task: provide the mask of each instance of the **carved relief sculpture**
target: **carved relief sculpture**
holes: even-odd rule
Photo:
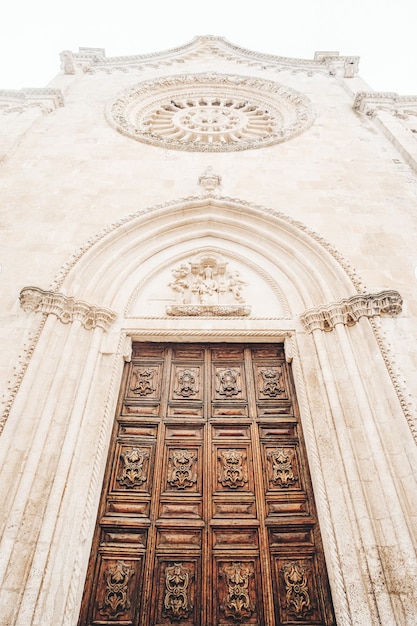
[[[197,394],[198,392],[198,369],[184,369],[182,370],[178,370],[176,374],[177,382],[175,390],[174,388],[174,393],[184,398],[188,398]]]
[[[288,563],[283,566],[284,582],[285,580],[286,597],[287,611],[295,616],[296,619],[303,619],[312,608],[308,588],[308,583],[305,568],[299,563],[293,561]]]
[[[261,394],[274,398],[281,394],[285,391],[279,384],[279,376],[281,373],[281,368],[268,368],[260,371],[263,381],[263,386],[260,390]]]
[[[228,368],[230,369],[221,370],[216,373],[218,380],[218,384],[216,390],[218,394],[227,398],[230,398],[240,393],[241,389],[238,384],[239,370]]]
[[[235,489],[242,487],[248,482],[247,474],[243,466],[246,456],[243,452],[235,449],[229,449],[220,453],[218,457],[220,461],[220,470],[218,480],[224,487]]]
[[[168,315],[179,315],[196,316],[200,315],[217,316],[246,316],[250,314],[250,307],[246,306],[242,291],[246,283],[241,277],[238,270],[227,271],[227,264],[221,256],[217,254],[205,255],[201,254],[171,270],[175,280],[168,284],[176,295],[176,305],[167,306],[166,311]]]
[[[132,488],[139,486],[147,480],[147,476],[143,469],[145,461],[149,458],[149,454],[145,450],[138,448],[133,448],[130,450],[125,452],[120,455],[124,465],[122,472],[116,479],[120,485],[128,488]]]
[[[141,396],[145,396],[153,393],[156,390],[153,386],[153,379],[155,371],[148,368],[140,370],[138,369],[134,370],[132,377],[132,381],[133,383],[131,389],[134,394]]]
[[[192,574],[182,563],[175,563],[165,569],[165,591],[162,614],[172,622],[179,622],[188,617],[193,608],[192,604],[189,597]]]
[[[118,560],[115,566],[106,569],[104,574],[106,582],[106,587],[104,601],[99,607],[100,613],[109,617],[109,619],[115,619],[126,612],[130,609],[131,603],[128,594],[128,586],[130,579],[134,574],[134,570],[121,560]]]
[[[298,481],[298,477],[294,475],[292,465],[292,460],[295,455],[294,449],[290,448],[278,447],[268,452],[267,456],[272,462],[272,476],[270,480],[274,485],[282,487],[289,487]]]
[[[227,594],[225,600],[220,606],[221,611],[224,613],[225,617],[231,617],[237,622],[241,622],[246,618],[250,617],[255,609],[255,603],[251,601],[249,587],[249,579],[254,576],[253,568],[249,563],[233,562],[226,565],[220,570],[219,575],[226,580],[227,588]]]
[[[197,477],[195,472],[193,472],[193,465],[196,459],[196,455],[192,451],[186,450],[175,450],[170,457],[170,461],[172,465],[169,472],[168,482],[171,486],[181,490],[191,487],[197,482]]]

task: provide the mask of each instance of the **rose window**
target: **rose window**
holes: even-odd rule
[[[167,148],[195,151],[231,151],[262,147],[282,142],[301,133],[312,123],[313,115],[308,100],[299,93],[275,83],[247,77],[211,75],[190,75],[169,77],[143,83],[121,94],[108,110],[108,120],[120,132],[139,141]]]

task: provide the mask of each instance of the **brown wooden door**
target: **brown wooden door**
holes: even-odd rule
[[[106,624],[150,626],[172,624],[195,626],[318,624],[334,624],[333,615],[310,480],[290,370],[281,345],[195,344],[135,344],[131,364],[127,364],[104,485],[79,625]]]

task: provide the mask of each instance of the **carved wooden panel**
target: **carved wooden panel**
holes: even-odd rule
[[[202,400],[203,383],[202,378],[202,366],[195,366],[184,364],[175,364],[173,367],[171,383],[171,390],[170,397],[171,401],[189,401]]]
[[[231,401],[238,401],[246,398],[245,388],[243,376],[243,365],[239,363],[230,366],[218,365],[214,366],[214,374],[212,382],[214,390],[214,400],[228,401],[229,405]]]
[[[116,418],[81,611],[79,626],[105,625],[160,626],[171,624],[198,626],[309,624],[333,626],[334,620],[301,428],[289,368],[281,345],[175,344],[133,343],[132,363],[126,365],[118,413]]]
[[[322,591],[316,575],[317,565],[313,556],[308,557],[304,556],[295,557],[291,555],[273,558],[274,568],[274,583],[276,591],[276,597],[279,613],[280,624],[322,624],[324,620],[322,608],[323,604]]]
[[[262,584],[258,559],[235,555],[234,559],[214,558],[215,597],[214,602],[216,610],[216,624],[223,625],[240,623],[257,625],[263,624],[262,605]]]
[[[186,446],[184,445],[180,447],[174,446],[166,446],[165,453],[165,465],[163,473],[165,485],[164,491],[178,494],[178,496],[182,498],[188,494],[202,493],[202,453],[201,446]]]
[[[200,623],[199,618],[200,606],[198,600],[201,594],[200,558],[184,558],[179,554],[176,558],[159,557],[156,561],[154,578],[155,590],[155,601],[152,605],[151,612],[151,623],[160,625],[177,623],[186,626],[196,626]]]
[[[94,604],[92,608],[91,624],[119,624],[128,625],[133,624],[138,611],[137,598],[138,583],[141,578],[142,558],[138,557],[134,558],[130,555],[113,555],[104,553],[99,555],[97,567],[98,574],[96,583],[97,590]]]
[[[160,392],[160,384],[161,366],[152,364],[146,365],[142,365],[132,364],[132,369],[128,389],[127,398],[136,400],[145,399],[149,400],[159,398]]]

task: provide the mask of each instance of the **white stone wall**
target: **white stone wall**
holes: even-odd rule
[[[230,47],[230,60],[206,48],[203,40],[186,50],[145,61],[93,62],[87,74],[75,67],[74,74],[60,74],[47,88],[62,91],[63,101],[49,93],[49,107],[25,109],[30,94],[23,99],[21,114],[8,110],[10,95],[0,117],[0,127],[7,151],[1,164],[1,320],[0,383],[5,395],[0,452],[2,517],[0,625],[76,624],[122,366],[128,355],[129,337],[162,340],[286,340],[296,380],[338,624],[417,624],[416,573],[416,419],[417,366],[416,227],[417,178],[414,147],[417,137],[400,119],[395,94],[384,100],[368,97],[367,104],[354,108],[355,92],[373,93],[358,77],[345,78],[337,62],[300,64],[249,56]],[[110,125],[104,112],[119,93],[141,81],[177,74],[215,72],[276,81],[309,98],[316,119],[298,138],[257,150],[203,153],[164,149],[123,136]],[[258,306],[250,319],[172,319],[163,314],[171,269],[203,248],[219,250],[251,283],[244,297],[274,299],[274,307]],[[405,302],[398,316],[363,317],[352,327],[339,323],[329,332],[304,328],[299,317],[308,309],[383,290],[397,290]],[[117,320],[89,330],[84,313],[63,322],[56,315],[65,299],[37,310],[32,301],[25,312],[19,305],[19,291],[30,285],[117,313]],[[222,183],[209,193],[198,182],[210,165]],[[407,116],[414,105],[411,100],[399,112]]]

